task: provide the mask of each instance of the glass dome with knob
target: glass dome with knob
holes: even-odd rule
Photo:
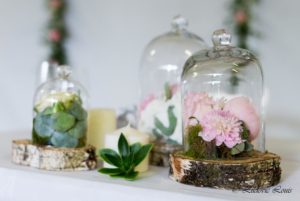
[[[140,130],[150,134],[155,142],[165,144],[174,145],[178,145],[182,143],[181,124],[181,117],[180,79],[183,66],[187,58],[191,56],[195,52],[205,48],[207,46],[201,38],[187,30],[188,23],[186,19],[180,16],[175,16],[172,22],[172,31],[154,38],[147,46],[142,57],[139,77],[140,79],[140,97],[138,126]]]
[[[83,86],[78,82],[70,79],[71,69],[67,66],[60,66],[56,68],[57,78],[48,81],[41,85],[36,91],[34,99],[34,111],[32,135],[32,143],[39,145],[50,145],[56,147],[65,147],[69,148],[82,147],[86,145],[87,119],[87,93]]]
[[[215,47],[210,49],[199,51],[189,58],[185,64],[182,76],[182,106],[184,142],[185,155],[189,156],[195,159],[229,159],[252,156],[253,154],[264,152],[265,149],[263,111],[262,99],[263,95],[263,76],[261,67],[259,61],[250,51],[231,46],[231,36],[223,30],[218,30],[214,32],[212,40]]]

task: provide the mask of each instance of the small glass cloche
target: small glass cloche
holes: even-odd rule
[[[181,124],[180,83],[183,66],[187,58],[191,56],[193,53],[206,47],[205,42],[198,36],[188,31],[187,28],[188,23],[186,19],[180,16],[175,16],[172,22],[172,31],[154,38],[147,46],[144,51],[141,61],[139,76],[140,88],[140,96],[138,126],[140,130],[152,135],[152,138],[154,142],[179,145],[182,143]]]
[[[33,118],[32,141],[34,144],[41,145],[50,145],[56,147],[63,147],[72,148],[85,146],[86,142],[87,122],[87,92],[81,84],[74,80],[70,79],[71,69],[66,66],[59,66],[56,71],[57,75],[57,78],[48,81],[38,87],[34,99],[34,114]]]
[[[263,110],[262,106],[263,86],[263,76],[260,64],[256,57],[250,51],[231,46],[231,36],[223,30],[218,30],[214,32],[212,39],[214,47],[210,49],[199,51],[189,58],[185,64],[182,76],[182,110],[185,154],[193,158],[200,159],[230,159],[238,157],[247,157],[265,150],[264,129]]]

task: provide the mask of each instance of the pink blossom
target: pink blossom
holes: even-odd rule
[[[242,24],[246,22],[247,20],[247,16],[244,10],[238,10],[235,14],[235,21],[240,24]]]
[[[260,130],[260,120],[258,115],[255,109],[247,97],[237,97],[228,101],[225,105],[224,110],[228,111],[244,122],[250,132],[250,140],[254,140],[257,136]]]
[[[150,103],[154,100],[156,99],[155,95],[152,94],[147,97],[141,102],[139,107],[140,111],[141,111],[145,110],[149,103]]]
[[[61,34],[57,29],[53,29],[49,31],[48,36],[49,40],[53,42],[59,42],[61,38]]]
[[[223,143],[229,148],[233,147],[237,144],[242,143],[242,139],[241,138],[240,133],[242,130],[241,123],[238,118],[237,119],[234,115],[227,111],[221,110],[215,110],[208,112],[203,118],[201,122],[202,128],[203,126],[203,131],[199,133],[199,137],[200,135],[205,141],[209,141],[215,140],[217,146],[219,146]]]
[[[225,105],[226,101],[227,100],[223,97],[219,99],[214,101],[213,109],[218,110],[223,110],[223,109]]]
[[[62,0],[51,0],[49,4],[51,8],[56,9],[60,7],[61,7],[62,3]]]
[[[186,95],[184,102],[184,119],[185,125],[188,125],[190,116],[191,117],[195,117],[198,121],[201,121],[202,118],[205,114],[213,109],[214,103],[213,99],[206,93],[190,93]]]

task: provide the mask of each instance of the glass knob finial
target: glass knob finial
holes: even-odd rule
[[[58,66],[57,69],[57,74],[58,78],[62,79],[66,79],[71,75],[72,71],[70,67],[65,65],[60,65],[62,66]]]
[[[227,33],[225,29],[220,29],[215,31],[214,32],[212,38],[212,39],[214,46],[227,46],[231,44],[231,36],[228,32]]]
[[[177,16],[173,17],[172,23],[171,23],[173,28],[176,30],[179,30],[186,29],[188,25],[188,20],[182,16],[180,15],[175,15]]]

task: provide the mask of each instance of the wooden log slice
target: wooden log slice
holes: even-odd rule
[[[12,162],[21,165],[33,167],[46,170],[50,170],[57,171],[61,170],[74,171],[90,170],[95,169],[97,165],[97,161],[95,153],[95,148],[91,146],[87,146],[82,148],[57,148],[50,146],[40,146],[32,144],[30,140],[12,140]]]
[[[281,178],[280,157],[275,154],[266,152],[266,153],[257,152],[254,156],[250,157],[230,160],[197,160],[184,156],[181,151],[170,155],[170,178],[181,183],[202,187],[207,187],[236,190],[251,189],[257,189],[266,188],[278,184]]]
[[[171,154],[177,151],[179,151],[183,149],[182,145],[172,144],[163,143],[159,142],[154,142],[154,145],[152,150],[150,154],[150,164],[155,166],[168,167],[169,167],[170,155]]]

